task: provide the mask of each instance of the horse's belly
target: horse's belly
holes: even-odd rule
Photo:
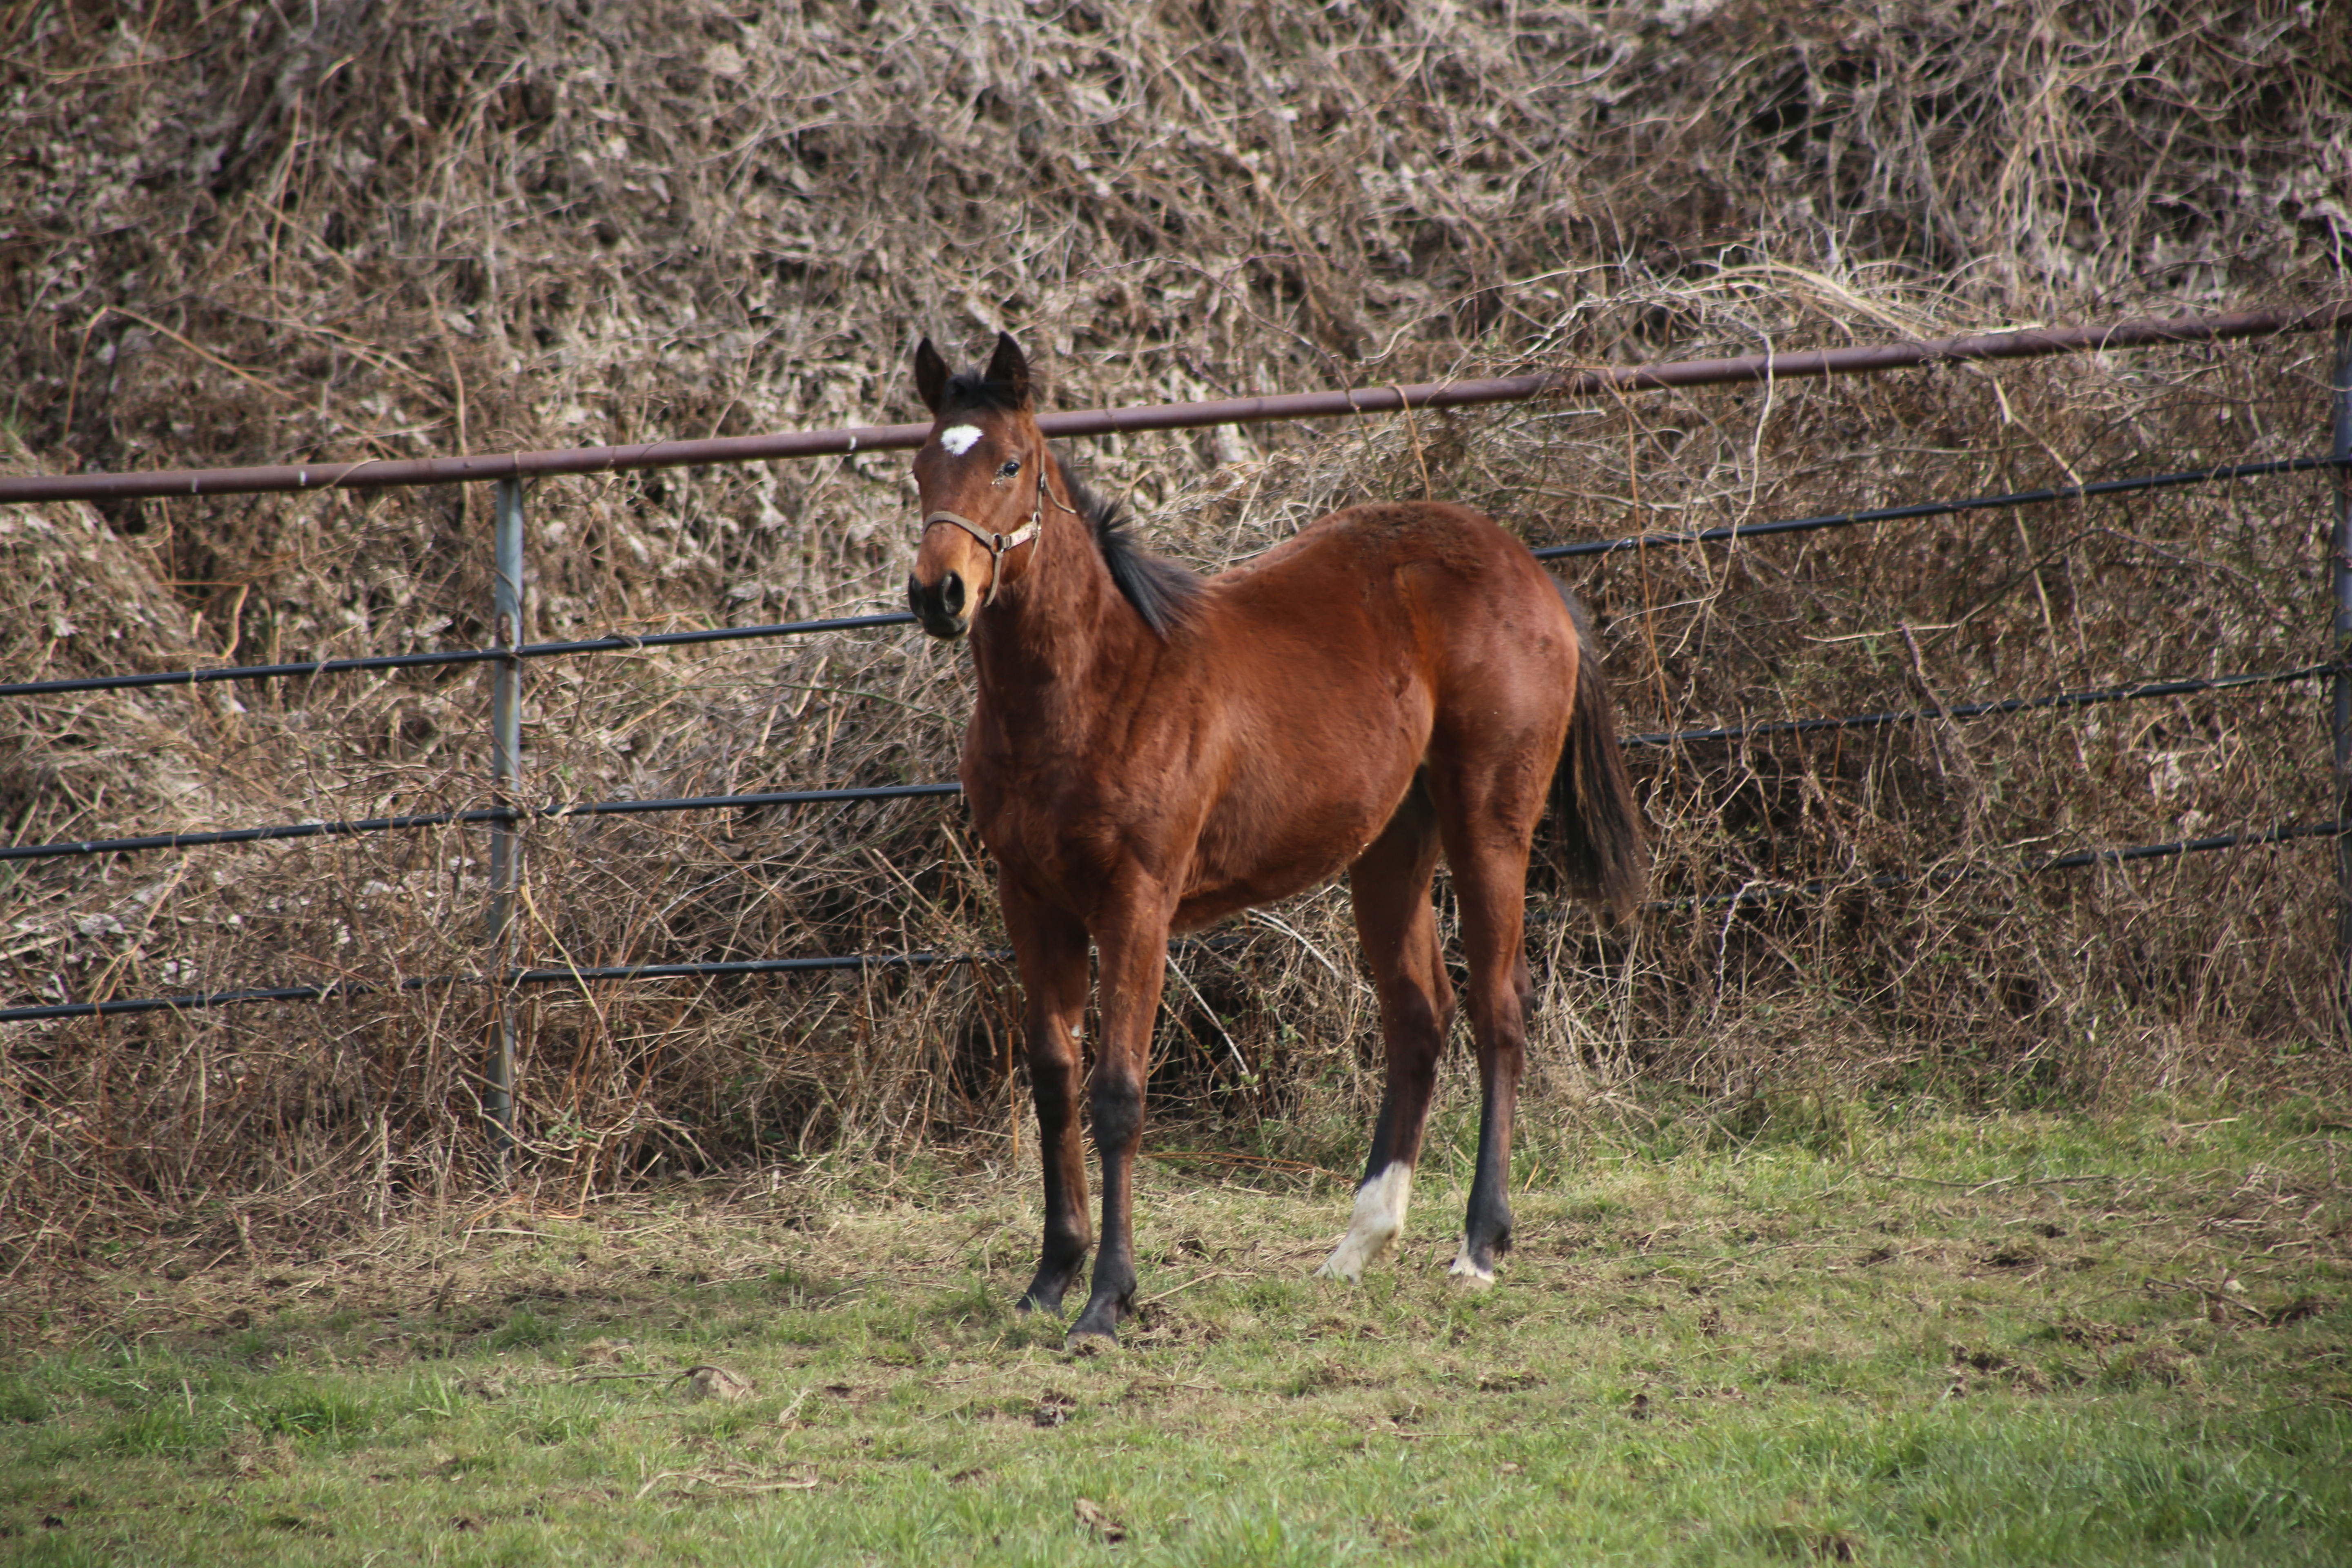
[[[1172,923],[1176,930],[1194,930],[1244,909],[1274,902],[1319,886],[1344,871],[1381,833],[1410,782],[1412,769],[1407,764],[1395,779],[1365,780],[1367,787],[1341,797],[1302,789],[1292,801],[1229,802],[1207,823],[1193,858],[1193,868]]]

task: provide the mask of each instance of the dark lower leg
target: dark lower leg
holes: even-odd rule
[[[1044,1178],[1045,1227],[1038,1269],[1020,1302],[1022,1309],[1058,1311],[1065,1293],[1081,1271],[1090,1243],[1084,1152],[1076,1110],[1079,1069],[1075,1058],[1042,1064],[1032,1059]]]
[[[1078,1115],[1083,1058],[1079,1037],[1087,994],[1087,936],[1076,920],[1032,902],[1009,878],[999,886],[1026,994],[1025,1019],[1029,1065],[1036,1109],[1045,1205],[1045,1226],[1038,1268],[1019,1305],[1024,1310],[1058,1310],[1065,1293],[1079,1274],[1090,1244],[1084,1151]]]
[[[1432,1096],[1435,1051],[1432,1047],[1402,1065],[1393,1059],[1364,1175],[1357,1192],[1347,1231],[1318,1273],[1352,1282],[1360,1279],[1366,1268],[1386,1253],[1402,1231],[1410,1201],[1412,1177]]]
[[[1139,1148],[1144,1119],[1144,1075],[1164,976],[1167,951],[1166,914],[1158,902],[1146,897],[1128,918],[1097,928],[1102,1026],[1090,1094],[1092,1133],[1101,1167],[1101,1223],[1091,1290],[1087,1305],[1069,1332],[1073,1342],[1089,1336],[1114,1338],[1118,1321],[1132,1313],[1137,1278],[1132,1242],[1133,1169]]]
[[[1093,1132],[1101,1161],[1102,1226],[1091,1290],[1086,1308],[1070,1330],[1070,1338],[1092,1335],[1113,1337],[1118,1321],[1132,1314],[1137,1279],[1132,1245],[1132,1173],[1140,1141],[1143,1102],[1141,1082],[1129,1071],[1105,1071],[1106,1064],[1098,1064],[1091,1101]]]
[[[1524,850],[1506,855],[1469,840],[1458,855],[1449,843],[1470,977],[1470,1005],[1481,1074],[1482,1114],[1478,1152],[1461,1247],[1453,1271],[1482,1282],[1492,1280],[1496,1261],[1510,1247],[1509,1161],[1517,1097],[1526,1066],[1524,996],[1533,989],[1523,952]]]
[[[1497,1259],[1510,1248],[1512,1216],[1508,1200],[1509,1154],[1517,1085],[1524,1054],[1515,1039],[1507,1049],[1481,1049],[1482,1117],[1480,1138],[1461,1252],[1454,1271],[1491,1279]]]
[[[1381,1107],[1374,1130],[1364,1178],[1368,1184],[1393,1165],[1415,1165],[1433,1094],[1435,1069],[1455,1010],[1451,987],[1444,971],[1433,922],[1423,907],[1423,931],[1417,932],[1415,963],[1384,979],[1380,987],[1387,1069]]]

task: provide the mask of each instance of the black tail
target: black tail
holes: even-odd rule
[[[1576,895],[1606,906],[1620,920],[1632,917],[1644,889],[1648,859],[1639,813],[1618,742],[1599,648],[1584,607],[1566,586],[1554,582],[1576,625],[1580,641],[1579,671],[1570,733],[1551,785],[1551,805],[1561,832],[1565,875]]]

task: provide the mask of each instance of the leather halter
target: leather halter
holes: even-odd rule
[[[932,510],[924,520],[921,534],[926,536],[931,528],[943,524],[957,526],[970,534],[992,553],[991,584],[981,604],[983,608],[992,604],[1003,575],[1002,563],[1006,552],[1036,539],[1041,533],[1043,503],[1045,497],[1045,458],[1039,458],[1036,497],[1028,521],[1010,534],[989,532],[963,515],[944,510]]]

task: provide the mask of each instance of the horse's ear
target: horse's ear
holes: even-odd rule
[[[1000,331],[994,352],[985,373],[989,380],[1010,385],[1018,406],[1027,407],[1031,401],[1031,379],[1029,364],[1022,350],[1009,333]]]
[[[926,335],[919,343],[915,354],[913,370],[917,390],[924,404],[935,416],[940,413],[943,391],[951,371]]]

